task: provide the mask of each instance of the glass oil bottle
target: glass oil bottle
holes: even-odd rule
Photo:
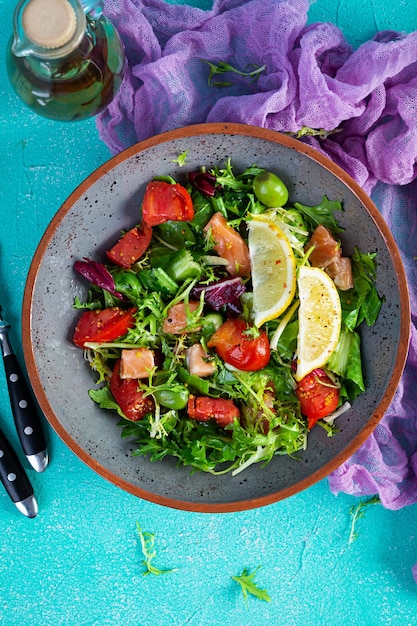
[[[17,6],[14,17],[14,34],[10,40],[7,52],[7,69],[10,82],[16,93],[28,107],[38,114],[51,119],[62,121],[81,120],[95,115],[101,111],[112,101],[122,82],[125,64],[124,48],[116,29],[103,14],[101,4],[97,1],[88,3],[84,0],[21,0]]]

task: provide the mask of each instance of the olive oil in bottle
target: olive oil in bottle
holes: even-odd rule
[[[101,111],[111,102],[121,85],[125,64],[124,49],[116,29],[104,15],[99,4],[85,9],[79,0],[21,0],[16,9],[14,21],[14,35],[10,40],[7,52],[7,69],[10,82],[16,93],[30,109],[42,116],[61,121],[72,121],[84,119],[95,115]]]

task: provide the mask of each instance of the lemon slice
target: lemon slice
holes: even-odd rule
[[[341,327],[341,304],[337,289],[333,281],[323,269],[304,266],[299,269],[298,278],[298,287],[300,303],[298,318],[299,322],[299,329],[297,341],[297,366],[295,377],[298,381],[315,369],[324,366],[335,349],[339,339]]]
[[[277,317],[286,310],[294,298],[296,287],[296,266],[294,254],[287,238],[283,231],[273,221],[261,216],[255,216],[248,224],[249,233],[248,240],[253,290],[254,323],[258,327],[268,321]]]

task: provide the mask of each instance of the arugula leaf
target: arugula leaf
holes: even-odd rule
[[[232,227],[238,228],[241,221],[251,214],[256,214],[265,212],[265,206],[257,200],[252,192],[252,183],[255,176],[264,170],[255,165],[247,168],[240,174],[236,175],[233,170],[230,159],[228,159],[223,168],[216,166],[206,173],[214,179],[212,184],[214,192],[201,198],[195,187],[190,188],[195,207],[196,214],[190,224],[201,232],[201,221],[205,219],[205,224],[213,212],[220,212]]]
[[[193,219],[189,223],[190,225],[197,234],[203,233],[203,230],[209,220],[213,214],[214,211],[211,203],[208,197],[203,195],[195,188],[190,189],[193,201],[194,211],[194,215]]]
[[[336,200],[330,200],[324,195],[322,200],[318,205],[312,206],[308,206],[298,202],[294,202],[294,207],[301,213],[308,226],[313,230],[320,224],[324,226],[333,233],[338,233],[343,232],[334,215],[334,212],[343,210],[341,202]]]
[[[357,505],[350,508],[350,514],[352,517],[351,527],[349,537],[348,546],[356,539],[358,535],[355,531],[356,524],[359,519],[363,517],[365,513],[364,509],[368,506],[381,503],[379,496],[376,495],[365,501],[360,501]]]
[[[361,309],[358,322],[366,321],[368,326],[372,326],[375,322],[378,316],[383,301],[379,296],[375,285],[376,275],[376,253],[362,253],[356,248],[352,256],[354,281],[356,290],[358,294]]]
[[[148,531],[143,531],[138,521],[136,521],[136,529],[140,539],[141,544],[142,552],[145,558],[142,562],[145,565],[146,569],[143,573],[143,575],[152,574],[159,575],[172,572],[177,571],[177,568],[169,569],[160,569],[152,565],[151,561],[156,557],[156,551],[154,547],[155,538],[154,534]]]
[[[91,399],[98,404],[100,408],[114,410],[122,417],[125,418],[125,417],[119,406],[114,399],[107,385],[99,389],[92,389],[88,392]]]
[[[254,578],[257,572],[262,566],[258,566],[250,575],[248,569],[244,567],[242,574],[235,576],[230,577],[238,583],[241,587],[245,601],[246,603],[248,598],[248,594],[253,595],[259,599],[269,602],[272,600],[266,589],[262,589],[258,586],[254,580]]]

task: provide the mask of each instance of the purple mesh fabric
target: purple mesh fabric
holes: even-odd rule
[[[114,101],[97,119],[99,134],[114,154],[138,141],[170,129],[201,122],[242,122],[281,131],[297,132],[303,126],[330,131],[340,127],[341,131],[324,138],[311,138],[307,140],[346,170],[370,194],[391,228],[401,252],[410,287],[412,318],[412,335],[407,365],[394,399],[385,416],[364,445],[329,478],[330,490],[360,496],[378,493],[385,508],[398,509],[417,501],[417,327],[416,323],[417,295],[417,31],[407,35],[389,31],[379,33],[356,50],[350,47],[340,30],[328,22],[306,26],[309,0],[215,0],[212,9],[207,11],[184,5],[170,5],[161,0],[107,0],[104,11],[117,27],[126,47],[128,66],[122,87]],[[220,89],[208,86],[208,66],[201,59],[214,62],[225,61],[242,70],[249,64],[266,65],[266,70],[256,82],[233,75],[233,86]]]

